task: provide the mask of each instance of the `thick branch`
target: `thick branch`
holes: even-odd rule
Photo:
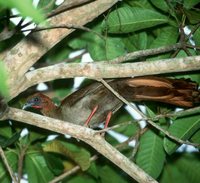
[[[112,146],[108,143],[105,140],[100,134],[89,128],[88,128],[70,123],[47,117],[42,116],[37,114],[21,110],[13,108],[10,108],[9,112],[8,112],[6,117],[7,119],[11,119],[33,125],[42,128],[63,134],[68,134],[72,136],[81,140],[82,140],[90,145],[99,152],[115,164],[138,182],[144,183],[157,182],[153,179],[135,164],[133,163],[126,157],[118,151]]]
[[[12,49],[7,52],[4,56],[0,56],[5,63],[9,74],[9,79],[10,85],[15,84],[17,79],[21,78],[34,63],[51,48],[65,37],[71,33],[74,29],[51,29],[53,30],[48,30],[32,34],[25,39],[19,43]],[[55,26],[59,23],[60,24],[72,24],[76,23],[78,25],[83,25],[91,21],[109,8],[118,1],[116,0],[97,0],[90,3],[67,11],[49,19],[49,23],[51,26]],[[27,41],[29,40],[33,40],[33,36],[35,41]],[[63,2],[62,6],[66,5]]]
[[[42,68],[29,72],[25,74],[25,78],[19,83],[15,83],[11,89],[11,96],[12,98],[16,96],[20,93],[25,90],[29,87],[39,83],[61,78],[72,78],[80,76],[84,76],[90,78],[96,79],[103,78],[117,78],[137,76],[150,75],[178,72],[199,70],[200,66],[200,56],[196,56],[194,57],[180,58],[161,60],[149,62],[139,62],[131,63],[117,64],[101,63],[102,62],[94,63],[74,63],[68,64],[62,63],[55,65]]]

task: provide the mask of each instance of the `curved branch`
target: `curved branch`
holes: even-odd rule
[[[61,78],[72,78],[82,76],[95,79],[104,78],[120,78],[137,76],[150,75],[179,72],[199,70],[200,66],[200,56],[193,56],[195,57],[178,58],[162,60],[147,62],[146,61],[142,62],[129,63],[119,64],[112,64],[103,62],[93,63],[72,63],[70,64],[62,63],[42,68],[26,73],[25,76],[21,82],[17,83],[11,87],[11,96],[12,98],[16,96],[23,91],[32,86],[39,83],[53,80]]]
[[[61,134],[68,134],[85,142],[90,145],[99,152],[115,164],[133,178],[137,181],[143,183],[156,183],[157,181],[152,178],[141,169],[139,167],[118,151],[112,146],[108,143],[105,140],[100,134],[93,130],[92,129],[77,125],[59,120],[47,117],[26,111],[13,108],[10,108],[8,112],[4,118],[13,120],[12,119],[16,121],[22,122],[36,126],[45,129],[60,133]]]
[[[10,85],[15,84],[16,80],[20,79],[35,62],[50,49],[54,46],[60,41],[72,32],[75,29],[53,29],[51,30],[47,30],[39,32],[32,34],[25,39],[20,42],[13,48],[3,55],[0,55],[1,59],[5,62],[9,75],[9,79]],[[48,24],[52,26],[58,24],[73,24],[76,22],[77,25],[83,25],[91,21],[109,8],[119,0],[97,0],[90,3],[74,8],[49,19]],[[27,41],[34,39],[36,41]],[[61,6],[65,6],[64,2]]]

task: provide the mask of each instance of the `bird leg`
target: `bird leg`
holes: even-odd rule
[[[86,125],[86,128],[89,124],[92,118],[96,112],[99,107],[97,104],[93,109],[89,116],[84,124],[85,127]],[[107,128],[111,118],[112,114],[112,113],[113,112],[109,111],[106,117],[104,128],[105,130]]]
[[[105,123],[104,128],[105,130],[107,128],[110,121],[112,115],[112,111],[108,111],[110,112],[107,114]]]
[[[112,111],[109,111],[106,117],[104,128],[105,130],[107,128],[110,121],[112,115]],[[105,136],[105,132],[100,133],[101,136],[104,137]]]
[[[90,122],[92,117],[93,117],[99,106],[97,104],[93,109],[89,116],[84,124],[84,126],[86,126],[87,127],[89,123]]]

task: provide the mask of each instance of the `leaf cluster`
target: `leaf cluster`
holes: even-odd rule
[[[181,42],[184,49],[180,49],[167,53],[160,54],[152,56],[141,57],[137,61],[144,60],[149,61],[168,58],[179,57],[194,56],[199,55],[200,37],[199,19],[200,13],[200,0],[191,0],[179,1],[175,0],[169,1],[139,0],[125,0],[120,1],[103,15],[101,15],[93,21],[86,25],[91,31],[78,30],[60,42],[51,50],[46,54],[35,64],[35,68],[61,62],[81,62],[81,56],[71,60],[67,59],[71,52],[83,49],[88,52],[94,61],[108,61],[135,51],[156,48]],[[9,163],[14,172],[18,172],[19,166],[20,156],[23,160],[22,174],[28,176],[27,181],[35,183],[45,183],[50,181],[64,172],[69,172],[75,167],[79,166],[77,171],[65,177],[61,182],[77,183],[86,182],[93,183],[98,182],[102,183],[111,182],[133,182],[133,180],[121,170],[104,158],[99,155],[97,160],[93,161],[92,156],[98,154],[95,150],[82,142],[75,139],[69,138],[47,131],[14,122],[5,121],[0,123],[0,145],[5,149],[5,153]],[[121,126],[114,130],[128,138],[136,137],[138,144],[138,148],[124,144],[122,149],[119,148],[122,153],[128,157],[150,175],[161,183],[174,182],[190,182],[197,183],[200,179],[199,171],[200,167],[199,157],[197,152],[188,152],[187,147],[181,151],[178,151],[180,144],[170,139],[162,133],[148,125],[146,131],[142,134],[135,118],[131,124]],[[10,8],[16,8],[24,18],[30,16],[35,23],[41,23],[49,13],[55,9],[56,5],[49,0],[39,0],[38,8],[34,8],[31,2],[23,3],[19,0],[14,1],[10,0],[4,1],[0,0],[0,52],[10,49],[24,37],[21,24],[16,27],[11,21],[13,15]],[[155,119],[155,123],[168,131],[172,135],[182,140],[196,143],[200,143],[200,116],[199,112],[190,115],[176,116],[175,107],[156,103],[143,103],[146,107],[146,114],[148,118]],[[55,97],[55,101],[59,101],[71,91],[73,86],[73,80],[62,79],[48,83],[48,92]],[[7,78],[6,70],[0,61],[0,93],[5,96],[9,96],[9,89],[6,84]],[[133,120],[124,110],[120,110],[112,119],[111,125],[119,124]],[[165,76],[180,78],[184,77],[200,83],[200,76],[198,72],[171,74]],[[6,183],[11,181],[9,175],[2,162],[0,162],[0,182]],[[9,103],[13,106],[21,107],[26,97],[20,96]],[[107,141],[114,146],[118,146],[119,142],[110,135],[106,135]],[[182,32],[186,27],[192,31],[192,37],[189,38]],[[10,30],[6,33],[13,33],[9,38],[1,39],[5,30]],[[24,128],[28,128],[28,133],[24,136],[20,136],[21,132]],[[36,91],[35,86],[27,91],[27,95],[31,92]],[[46,140],[52,134],[57,136],[52,140]],[[23,158],[22,148],[27,148]],[[169,113],[173,113],[173,117],[167,117]],[[162,118],[156,119],[157,116],[162,114]],[[45,10],[43,15],[40,10]],[[91,81],[85,80],[84,84]],[[133,155],[136,149],[136,153],[133,158]],[[129,62],[134,62],[137,60],[132,60]],[[194,151],[199,151],[198,147]]]

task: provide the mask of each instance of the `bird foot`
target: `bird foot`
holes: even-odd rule
[[[103,130],[105,130],[107,128],[111,118],[112,114],[111,110],[107,115],[105,123]],[[105,131],[102,132],[102,130],[95,132],[97,133],[101,133],[99,134],[103,137],[105,137]]]

